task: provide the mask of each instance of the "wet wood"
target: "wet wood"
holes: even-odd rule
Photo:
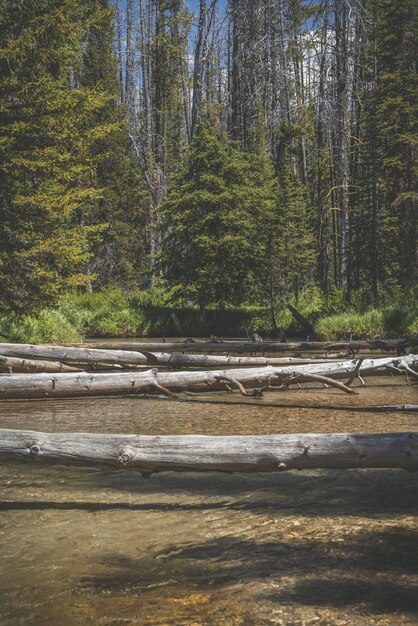
[[[355,360],[336,363],[321,363],[313,365],[303,365],[288,367],[268,367],[197,371],[158,371],[155,367],[144,372],[96,373],[18,374],[0,374],[0,399],[19,398],[62,397],[148,393],[154,393],[162,387],[172,392],[181,391],[210,391],[226,389],[227,385],[222,379],[233,378],[246,388],[273,388],[284,384],[288,385],[298,382],[297,376],[319,375],[334,379],[350,378],[357,365]],[[387,372],[388,368],[398,373],[405,371],[405,367],[416,369],[418,365],[418,355],[411,355],[407,357],[400,357],[373,359],[364,359],[357,373],[362,377],[375,374],[379,371]]]
[[[354,434],[348,433],[326,434],[296,434],[241,436],[205,436],[199,435],[175,436],[169,435],[157,436],[79,433],[48,433],[22,430],[0,429],[0,463],[29,463],[41,465],[59,464],[73,466],[98,467],[110,467],[127,470],[136,470],[147,476],[153,472],[172,471],[272,472],[276,472],[294,469],[312,469],[399,468],[411,471],[418,471],[418,433]]]
[[[79,347],[85,347],[98,349],[119,350],[133,350],[141,352],[178,352],[232,354],[230,353],[244,354],[255,353],[266,354],[278,352],[348,350],[352,351],[365,350],[379,350],[395,352],[399,340],[357,340],[340,342],[329,341],[321,342],[294,342],[290,343],[270,342],[231,341],[209,342],[200,341],[174,342],[102,342],[87,344],[70,344]]]
[[[74,367],[66,365],[60,362],[52,361],[33,360],[29,359],[11,357],[0,355],[0,372],[6,372],[11,373],[16,372],[23,373],[46,372],[77,372],[84,371],[80,368]]]

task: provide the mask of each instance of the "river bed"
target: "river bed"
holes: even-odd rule
[[[165,473],[145,479],[135,473],[92,469],[2,465],[0,469],[0,625],[62,625],[89,624],[151,626],[251,626],[329,624],[418,624],[418,475],[399,470],[295,471],[275,474]],[[179,400],[127,397],[0,403],[0,427],[40,430],[158,434],[254,434],[307,432],[389,432],[418,430],[418,414],[405,412],[371,413],[355,410],[368,405],[417,404],[418,385],[408,385],[399,377],[370,378],[358,396],[348,396],[334,389],[306,389],[267,393],[259,400],[232,394],[185,395]]]

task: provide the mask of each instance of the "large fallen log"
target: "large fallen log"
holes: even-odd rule
[[[295,469],[307,469],[400,468],[410,471],[418,471],[418,433],[356,434],[345,433],[238,436],[205,436],[199,435],[177,436],[155,436],[78,433],[49,433],[0,429],[0,462],[35,463],[42,465],[59,464],[72,466],[105,467],[139,471],[147,476],[153,472],[170,471],[273,472]]]
[[[114,350],[132,350],[142,352],[178,352],[232,354],[230,353],[244,354],[257,353],[266,354],[280,352],[345,350],[355,351],[362,350],[372,350],[395,351],[400,340],[359,340],[340,342],[295,342],[291,343],[269,342],[229,341],[210,342],[196,341],[172,342],[102,342],[87,344],[66,344],[79,347]]]
[[[34,360],[23,358],[8,357],[6,356],[0,355],[0,372],[6,372],[10,373],[17,372],[21,373],[46,372],[79,372],[84,370],[66,365],[60,362],[52,361]]]
[[[115,364],[131,366],[153,364],[155,361],[150,361],[146,355],[136,351],[114,350],[96,349],[88,347],[70,347],[54,345],[40,344],[22,344],[4,343],[0,345],[0,353],[4,356],[34,360],[38,359],[47,360],[57,360],[65,362],[99,364]],[[167,361],[172,355],[168,354],[165,357]]]
[[[25,359],[27,363],[34,363],[41,358],[44,362],[50,359],[73,363],[85,363],[98,366],[102,364],[110,364],[128,367],[143,365],[167,365],[171,367],[197,367],[270,365],[286,365],[310,363],[313,359],[301,359],[289,357],[250,357],[246,356],[236,357],[227,356],[189,355],[177,353],[158,353],[118,350],[95,349],[88,347],[69,347],[54,345],[20,344],[0,344],[0,352],[5,358]],[[60,369],[56,366],[48,368],[44,365],[37,368],[35,364],[31,370],[26,366],[25,371],[67,371],[71,370]]]
[[[224,390],[230,386],[232,380],[246,388],[274,387],[280,384],[300,383],[303,376],[322,376],[331,379],[351,379],[354,373],[360,377],[376,374],[380,370],[386,371],[405,372],[418,377],[413,368],[418,367],[418,355],[411,356],[363,360],[360,365],[354,360],[335,363],[326,363],[277,368],[271,366],[258,368],[196,371],[177,371],[173,372],[159,371],[155,368],[142,372],[96,373],[18,374],[0,374],[0,399],[20,398],[61,397],[150,393],[166,393],[178,391],[204,391]]]
[[[210,355],[171,353],[166,363],[170,367],[176,368],[181,367],[220,367],[233,366],[238,367],[265,366],[270,365],[279,366],[312,364],[316,364],[322,362],[329,362],[329,359],[311,358],[285,357],[276,357],[234,356]],[[156,356],[156,364],[160,363],[159,358],[161,355],[155,352],[152,356]]]

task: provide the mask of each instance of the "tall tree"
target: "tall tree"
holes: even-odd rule
[[[109,96],[102,88],[91,89],[80,84],[81,61],[86,32],[85,5],[71,0],[39,0],[29,3],[22,0],[4,0],[0,16],[0,37],[1,45],[0,68],[1,138],[0,197],[0,299],[2,308],[26,311],[55,299],[65,289],[89,283],[90,278],[85,272],[92,241],[102,229],[100,224],[89,225],[86,217],[94,213],[103,192],[97,182],[93,145],[113,132],[113,124],[101,124],[96,118],[108,106]]]
[[[208,305],[247,302],[263,294],[268,283],[269,251],[268,231],[271,224],[276,193],[273,173],[266,160],[259,155],[250,156],[227,144],[210,124],[202,123],[189,149],[186,163],[161,209],[164,236],[162,249],[161,262],[166,280],[176,296],[197,303],[202,310]]]

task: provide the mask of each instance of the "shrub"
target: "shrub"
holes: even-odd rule
[[[2,338],[12,342],[31,343],[64,342],[75,343],[81,341],[81,336],[77,328],[73,326],[67,318],[59,310],[51,309],[45,309],[40,311],[38,315],[24,316],[20,318],[6,319],[1,320],[0,325],[0,331],[3,337]]]

